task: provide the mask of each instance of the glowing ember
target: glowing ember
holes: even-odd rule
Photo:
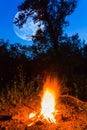
[[[45,94],[43,98],[42,105],[42,109],[41,114],[45,115],[44,116],[48,121],[56,123],[56,120],[54,118],[55,104],[55,99],[53,94],[48,90],[45,92]]]
[[[36,114],[34,113],[30,113],[29,118],[32,118],[36,116]]]

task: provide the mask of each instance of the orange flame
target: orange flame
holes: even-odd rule
[[[57,92],[58,88],[58,84],[56,79],[50,79],[50,77],[48,77],[44,85],[44,91],[42,99],[41,108],[41,113],[44,117],[44,118],[50,122],[56,123],[56,121],[54,116],[56,109],[55,111],[56,99],[57,96],[55,95],[59,94]]]
[[[58,98],[59,94],[60,95],[59,91],[60,87],[58,83],[58,80],[57,79],[52,77],[52,78],[49,77],[51,76],[47,77],[45,84],[44,82],[43,90],[40,94],[39,96],[40,96],[42,100],[41,103],[41,110],[39,114],[39,116],[37,113],[33,112],[29,114],[30,123],[27,125],[30,126],[32,125],[40,119],[45,119],[49,122],[57,124],[55,123],[57,123],[55,117],[56,119],[56,114],[60,111],[56,110],[56,105]]]
[[[55,123],[56,122],[53,115],[55,110],[55,102],[54,95],[48,90],[47,89],[43,98],[42,104],[42,108],[41,115],[42,113],[47,120]]]

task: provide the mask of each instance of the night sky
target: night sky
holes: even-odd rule
[[[21,4],[23,0],[0,0],[0,38],[3,38],[5,40],[9,40],[11,44],[12,43],[16,43],[16,42],[28,45],[30,44],[30,41],[27,41],[23,40],[16,35],[13,28],[13,19],[17,12],[18,11],[17,6]],[[81,39],[84,40],[82,39],[86,40],[87,43],[87,0],[78,0],[78,4],[77,7],[72,15],[68,17],[68,19],[70,23],[69,27],[66,28],[65,32],[66,32],[70,35],[77,33],[78,33]]]
[[[68,17],[70,25],[70,26],[66,28],[66,33],[67,31],[69,35],[71,35],[77,33],[78,33],[81,39],[83,40],[83,38],[86,42],[87,44],[87,0],[78,0],[78,4],[76,9],[75,10],[72,14],[72,15]]]

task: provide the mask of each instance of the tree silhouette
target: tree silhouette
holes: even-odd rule
[[[37,50],[39,50],[39,52],[42,52],[44,50],[50,48],[48,47],[52,47],[56,50],[58,47],[60,40],[63,34],[63,31],[64,27],[68,25],[68,22],[66,21],[66,17],[72,14],[74,10],[75,9],[77,4],[77,0],[45,0],[25,0],[18,8],[20,12],[17,19],[16,17],[14,21],[14,22],[17,26],[22,27],[25,22],[26,24],[27,19],[31,16],[32,16],[34,22],[39,22],[39,27],[36,33],[32,38],[35,44],[34,44]],[[42,25],[44,25],[44,29],[41,28]]]

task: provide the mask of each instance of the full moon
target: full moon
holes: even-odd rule
[[[14,31],[17,36],[22,39],[27,41],[32,40],[32,35],[35,35],[37,30],[39,29],[39,25],[42,24],[41,27],[42,30],[44,27],[44,25],[40,22],[34,23],[32,17],[29,17],[26,22],[23,26],[24,27],[20,28],[14,24],[13,25]],[[15,16],[13,20],[16,18],[18,18],[18,14],[21,12],[17,12],[17,14]]]

